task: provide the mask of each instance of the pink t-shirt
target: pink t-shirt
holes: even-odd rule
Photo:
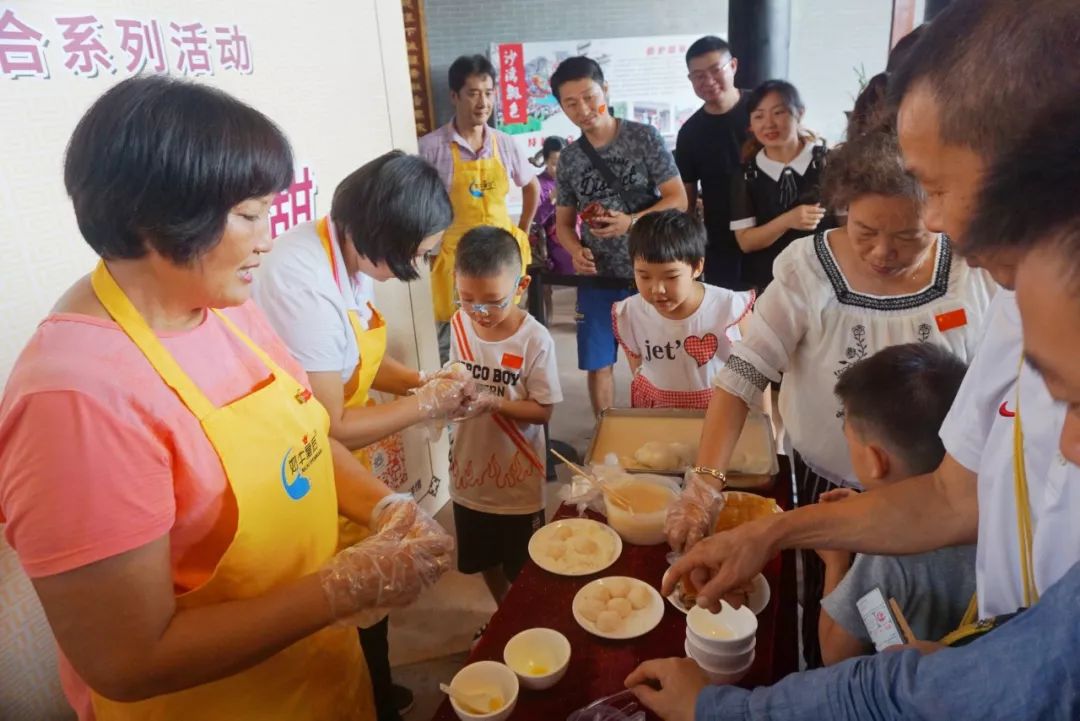
[[[114,322],[78,314],[53,314],[43,321],[15,364],[0,403],[0,522],[6,522],[5,534],[30,578],[54,575],[129,551],[169,533],[174,584],[178,594],[202,584],[209,576],[235,533],[236,509],[220,462],[197,420],[165,384],[140,351]],[[166,348],[213,403],[221,406],[249,393],[270,375],[264,363],[212,313],[193,330],[159,336]],[[309,380],[253,302],[224,311],[230,319],[286,371],[307,386]],[[86,686],[61,658],[61,675],[67,695],[82,719],[92,718]]]

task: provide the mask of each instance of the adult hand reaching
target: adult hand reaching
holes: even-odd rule
[[[692,658],[669,658],[645,661],[626,678],[625,684],[640,701],[665,721],[694,721],[697,697],[710,682]]]
[[[694,545],[689,551],[674,563],[663,585],[662,594],[668,596],[674,591],[677,582],[685,576],[689,576],[693,587],[698,588],[696,604],[715,613],[720,611],[720,600],[729,594],[736,597],[739,590],[753,579],[777,553],[772,541],[772,529],[779,516],[772,516],[743,524],[731,530],[715,534]]]
[[[674,551],[686,551],[708,534],[709,529],[723,503],[723,494],[706,480],[691,471],[687,471],[684,488],[679,497],[669,509],[665,522],[665,531],[670,545]]]

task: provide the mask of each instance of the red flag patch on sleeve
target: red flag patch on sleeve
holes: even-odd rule
[[[967,322],[965,309],[961,308],[956,310],[936,315],[935,319],[939,332],[945,332],[957,328],[965,326]]]
[[[505,368],[516,370],[520,370],[523,365],[523,357],[521,356],[509,353],[504,353],[501,360],[501,366]]]

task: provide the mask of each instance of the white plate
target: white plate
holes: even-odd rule
[[[771,592],[770,587],[763,574],[758,573],[753,580],[753,589],[747,603],[748,607],[758,616],[767,606],[771,598]],[[674,608],[685,614],[689,612],[689,608],[683,603],[676,589],[667,598]],[[667,579],[670,571],[670,567],[663,576],[662,585]]]
[[[663,617],[664,611],[663,600],[658,591],[642,581],[629,577],[612,576],[592,581],[579,590],[572,602],[572,610],[575,621],[588,632],[603,638],[617,640],[631,639],[644,635],[656,627]],[[588,590],[593,586],[602,585],[616,578],[621,578],[635,585],[644,586],[650,593],[650,603],[642,609],[633,611],[624,621],[619,630],[613,633],[601,632],[594,623],[579,615],[578,606]]]
[[[571,576],[582,576],[594,574],[611,566],[620,557],[622,550],[622,540],[615,531],[606,525],[590,519],[563,519],[544,526],[535,532],[530,539],[528,546],[530,558],[541,568],[556,575]],[[558,529],[568,527],[575,533],[601,533],[611,539],[611,549],[609,554],[597,554],[595,562],[571,571],[566,570],[542,551],[546,544],[555,540]]]

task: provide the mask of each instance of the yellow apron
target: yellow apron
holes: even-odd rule
[[[1020,403],[1020,378],[1018,373],[1016,385],[1015,412],[1013,434],[1014,497],[1017,513],[1019,553],[1025,606],[1029,608],[1039,601],[1039,594],[1034,579],[1033,544],[1033,532],[1025,462]],[[940,643],[951,646],[985,633],[998,625],[995,618],[978,620],[977,594],[971,600],[959,627],[943,638]],[[1021,356],[1021,368],[1024,361]]]
[[[462,161],[458,144],[451,140],[451,151],[453,158],[453,175],[449,192],[454,217],[451,226],[445,231],[440,249],[431,271],[432,291],[435,317],[438,322],[449,322],[455,311],[454,266],[458,242],[466,232],[479,225],[490,225],[505,229],[517,239],[523,263],[520,275],[525,276],[527,267],[531,261],[531,249],[527,235],[512,223],[506,205],[506,198],[510,188],[509,174],[500,160],[497,138],[492,134],[492,157],[468,161]]]
[[[383,317],[372,304],[367,303],[372,315],[366,329],[357,311],[349,309],[348,316],[358,346],[359,358],[353,374],[344,386],[345,408],[365,407],[377,404],[370,396],[370,391],[387,348],[387,329]],[[377,455],[385,459],[380,465],[380,479],[392,488],[399,489],[407,478],[402,479],[401,474],[404,470],[404,448],[400,434],[394,434],[365,448],[354,450],[353,455],[370,470],[374,470],[373,457]],[[336,243],[328,215],[317,223],[316,230],[328,259],[334,279],[340,292],[344,293],[335,258]],[[339,549],[359,542],[370,534],[370,530],[339,515]]]
[[[220,459],[237,506],[237,531],[210,578],[201,586],[176,598],[179,609],[186,609],[255,597],[316,571],[333,554],[337,540],[337,503],[326,411],[302,385],[283,370],[220,312],[212,311],[270,369],[270,381],[247,395],[220,408],[213,405],[167,351],[111,276],[102,262],[92,274],[93,289],[108,313],[139,348],[163,380],[197,418]],[[92,698],[97,721],[151,720],[156,721],[234,721],[239,718],[281,721],[369,720],[375,718],[370,681],[354,629],[332,626],[299,641],[252,668],[211,683],[133,703],[115,702],[94,694]]]

